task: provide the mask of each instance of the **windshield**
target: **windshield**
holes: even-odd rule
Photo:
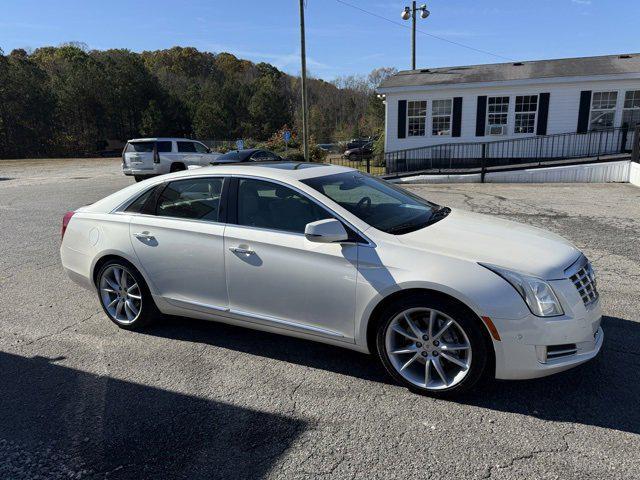
[[[235,151],[230,151],[224,154],[217,157],[216,161],[225,160],[231,160],[240,162],[241,161],[245,161],[255,150],[244,150],[240,151],[234,150]]]
[[[390,183],[358,172],[348,172],[327,176],[319,177],[303,180],[303,182],[329,198],[368,224],[384,232],[395,234],[407,233],[424,227],[431,223],[438,206]]]

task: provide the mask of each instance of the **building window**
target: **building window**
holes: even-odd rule
[[[600,130],[614,127],[615,113],[617,98],[617,91],[612,91],[610,92],[594,92],[592,98],[590,120],[590,130]]]
[[[432,135],[437,136],[447,136],[451,135],[452,99],[447,99],[443,100],[436,100],[432,101]]]
[[[534,133],[535,129],[536,116],[538,107],[538,95],[529,95],[527,96],[516,96],[515,105],[515,116],[514,133],[519,134],[529,134]]]
[[[634,91],[627,91],[625,95],[622,122],[622,126],[627,125],[631,129],[640,123],[640,90],[636,90]]]
[[[407,114],[408,122],[408,136],[425,136],[426,130],[426,123],[427,101],[409,101],[408,104]]]
[[[487,133],[494,134],[500,126],[506,126],[508,122],[509,100],[508,96],[504,97],[488,97],[487,120]]]

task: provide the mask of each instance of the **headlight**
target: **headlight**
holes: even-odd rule
[[[515,272],[499,267],[492,265],[479,263],[480,265],[494,272],[503,278],[514,287],[524,300],[533,314],[542,317],[550,317],[563,315],[563,310],[551,286],[546,282],[538,278]]]

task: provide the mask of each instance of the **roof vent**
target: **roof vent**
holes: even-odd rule
[[[627,59],[631,58],[631,55],[625,54],[621,55],[619,55],[619,58],[622,59]]]
[[[513,63],[513,66],[521,66],[525,65],[521,62],[517,62]]]
[[[431,72],[430,69],[421,69],[420,72],[423,73],[429,73]]]

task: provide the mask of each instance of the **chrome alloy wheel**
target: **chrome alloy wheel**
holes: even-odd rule
[[[100,279],[100,296],[105,309],[116,322],[125,325],[131,324],[139,317],[142,305],[142,297],[140,287],[131,273],[124,267],[120,265],[110,265],[103,273]]]
[[[389,360],[395,369],[405,380],[418,387],[430,390],[441,390],[448,389],[460,383],[467,375],[470,370],[472,358],[471,343],[461,326],[452,318],[438,310],[426,308],[410,308],[397,315],[390,323],[385,334],[385,345]]]

